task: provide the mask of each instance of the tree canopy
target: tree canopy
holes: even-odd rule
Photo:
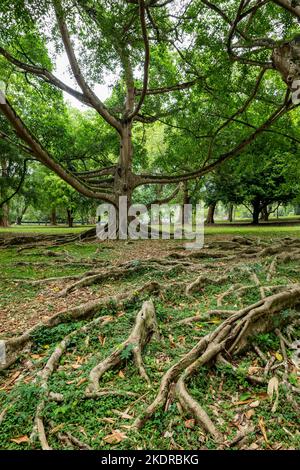
[[[4,0],[1,7],[0,50],[0,64],[1,78],[5,85],[5,100],[0,108],[11,128],[1,135],[48,167],[77,191],[88,197],[105,200],[117,205],[119,195],[127,195],[129,202],[136,187],[147,184],[168,184],[191,180],[208,173],[224,162],[240,155],[263,133],[271,140],[275,134],[298,141],[293,127],[290,134],[286,131],[289,117],[297,114],[293,84],[299,76],[297,33],[300,7],[287,0],[270,1],[226,0],[216,3],[204,0],[137,0],[99,1],[63,0],[25,2]],[[146,143],[147,137],[155,122],[163,124],[164,151],[152,154]],[[81,112],[71,116],[64,104],[62,91],[94,111],[86,126]],[[111,96],[103,103],[95,92],[95,85],[106,82],[109,75],[113,77]],[[70,78],[64,82],[57,75],[56,60],[63,55],[68,59]],[[84,133],[76,132],[80,125]]]

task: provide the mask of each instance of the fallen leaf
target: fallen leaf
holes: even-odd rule
[[[35,354],[31,354],[30,358],[31,356],[31,358],[36,360],[39,359],[43,358],[44,356],[43,355]]]
[[[176,348],[176,344],[172,335],[170,333],[169,335],[169,339],[171,348]]]
[[[269,446],[269,442],[267,436],[265,425],[263,417],[259,417],[259,425],[264,439],[267,445]]]
[[[251,417],[255,414],[255,410],[253,409],[249,410],[248,409],[245,413],[245,415],[248,420],[252,418]]]
[[[102,346],[104,346],[106,341],[106,337],[102,335],[99,335],[98,338],[101,345]]]
[[[28,436],[26,435],[22,436],[21,436],[17,438],[10,439],[10,441],[15,443],[18,444],[26,443],[30,443],[30,440]]]
[[[184,345],[186,340],[185,336],[182,335],[178,337],[178,339],[179,343]]]
[[[256,401],[255,401],[249,404],[249,405],[251,408],[255,408],[259,406],[260,405],[260,401],[258,400]]]
[[[250,366],[248,369],[248,373],[249,375],[253,375],[261,369],[260,367],[256,366]]]
[[[185,427],[189,429],[193,429],[195,425],[195,419],[188,419],[190,420],[186,420],[185,423]]]
[[[118,374],[119,377],[123,379],[125,378],[125,375],[121,369]]]
[[[100,420],[111,424],[115,423],[116,419],[112,418],[107,418],[105,417]]]
[[[87,381],[87,380],[86,376],[85,378],[81,378],[77,383],[76,385],[79,387],[81,385]]]
[[[104,441],[110,444],[117,444],[121,442],[127,438],[126,434],[125,434],[118,430],[114,431],[113,430],[112,434],[108,435],[102,439],[104,440]]]
[[[119,416],[124,419],[133,419],[134,417],[125,412],[122,412],[118,410],[114,409],[112,411]]]
[[[278,352],[276,352],[275,355],[276,359],[280,362],[283,360],[283,356]]]

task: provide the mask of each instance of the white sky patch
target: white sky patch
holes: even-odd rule
[[[64,53],[56,59],[55,76],[69,86],[79,91],[77,84],[76,85],[75,80],[70,72],[68,59],[66,53]],[[92,89],[101,101],[105,101],[111,94],[112,86],[116,79],[116,77],[108,74],[106,80],[106,84],[96,84]],[[63,92],[64,97],[67,102],[73,107],[80,109],[87,109],[87,107],[82,103],[74,97],[67,93]]]

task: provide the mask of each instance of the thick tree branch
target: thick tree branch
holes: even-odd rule
[[[20,180],[16,189],[11,195],[2,201],[0,201],[0,208],[1,208],[13,198],[20,190],[22,186],[26,175],[27,169],[27,163],[29,159],[25,159],[23,163],[23,168]]]
[[[13,141],[7,134],[0,130],[0,138],[7,141],[8,142],[12,145],[17,147],[21,149],[22,151],[31,155],[33,155],[33,151],[28,147],[20,143]]]
[[[257,136],[267,129],[290,109],[286,103],[283,103],[270,117],[249,136],[241,141],[238,145],[228,152],[224,153],[215,161],[202,167],[197,170],[177,176],[161,175],[136,175],[137,182],[137,186],[145,184],[153,184],[160,183],[160,184],[176,182],[187,181],[204,175],[212,171],[222,163],[241,153],[245,148],[257,138]]]
[[[217,128],[212,137],[212,138],[209,149],[208,155],[208,159],[211,157],[213,149],[213,145],[216,138],[219,133],[233,121],[233,119],[240,115],[244,113],[250,105],[256,96],[263,78],[265,74],[266,70],[264,67],[260,72],[258,76],[253,90],[241,108],[240,108],[218,128]]]
[[[97,193],[90,190],[75,177],[71,173],[66,170],[50,156],[48,152],[30,132],[23,121],[17,114],[6,98],[6,102],[0,105],[0,110],[15,130],[18,137],[30,147],[37,160],[39,161],[52,170],[65,181],[80,193],[88,197],[99,199],[107,200],[114,203],[114,200],[103,193]]]
[[[147,30],[146,21],[146,13],[145,4],[144,0],[139,0],[139,13],[141,26],[144,45],[145,56],[144,59],[143,87],[140,94],[140,98],[138,103],[132,113],[128,116],[128,120],[132,119],[132,118],[138,114],[142,106],[147,93],[149,75],[150,55],[150,47]]]
[[[46,82],[55,86],[61,90],[69,94],[88,106],[91,106],[91,104],[85,96],[81,93],[77,91],[60,80],[48,70],[41,67],[35,65],[31,65],[20,61],[9,53],[8,51],[1,47],[0,48],[0,53],[4,58],[17,67],[25,71],[41,78]]]
[[[154,88],[152,89],[148,89],[146,92],[147,95],[153,95],[167,93],[180,90],[186,89],[191,87],[197,83],[198,79],[193,80],[188,82],[180,83],[170,86]],[[137,89],[136,91],[136,95],[141,95],[142,91],[143,90]]]
[[[157,199],[147,204],[146,206],[148,210],[151,209],[151,205],[158,205],[165,204],[171,201],[178,193],[181,187],[181,184],[179,184],[171,194],[162,199]]]
[[[290,0],[272,0],[273,2],[274,3],[282,7],[291,13],[295,16],[299,18],[300,18],[300,5],[295,4],[295,6],[293,6],[293,2]]]
[[[120,132],[122,127],[120,121],[112,115],[101,101],[95,94],[86,81],[82,73],[78,62],[75,53],[64,17],[64,12],[60,0],[53,0],[53,3],[57,20],[61,36],[71,69],[75,79],[81,89],[83,94],[91,104],[104,119],[113,127]]]

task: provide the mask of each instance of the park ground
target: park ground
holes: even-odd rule
[[[295,349],[299,335],[299,313],[294,305],[282,307],[289,322],[251,337],[246,349],[239,355],[227,355],[227,360],[203,363],[188,381],[189,393],[209,417],[214,427],[206,430],[197,413],[193,414],[171,390],[162,406],[157,408],[139,429],[133,425],[155,399],[162,377],[173,365],[179,361],[203,338],[218,328],[234,312],[299,285],[300,261],[300,225],[251,227],[247,226],[207,227],[203,255],[194,258],[184,250],[183,242],[179,240],[84,242],[78,240],[58,246],[49,241],[31,245],[2,246],[0,250],[0,341],[15,338],[31,328],[30,340],[12,364],[0,373],[0,449],[38,449],[46,445],[54,449],[92,448],[97,449],[253,449],[300,449],[300,376]],[[152,336],[142,352],[146,378],[134,362],[131,341],[126,343],[143,303],[149,299],[153,300],[159,333]],[[3,240],[23,234],[78,234],[83,228],[16,227],[0,231]],[[99,379],[101,387],[93,396],[86,393],[91,371],[99,363],[103,365],[113,352],[119,360],[108,365]],[[42,389],[43,370],[65,337],[69,339],[47,379],[47,399]],[[69,315],[92,303],[96,306],[90,314]],[[36,428],[37,418],[41,418],[45,436]],[[90,328],[88,323],[102,317],[103,321]],[[222,436],[222,443],[216,438],[215,431]],[[55,316],[60,322],[49,325]]]

